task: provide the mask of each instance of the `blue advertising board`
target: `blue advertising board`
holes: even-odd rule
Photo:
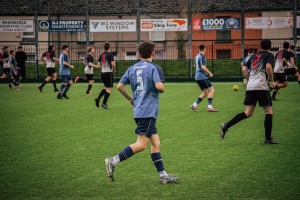
[[[240,29],[240,19],[238,18],[203,18],[201,22],[202,31],[203,30],[236,30]]]
[[[86,29],[86,21],[82,20],[39,20],[39,31],[42,32],[84,32]]]

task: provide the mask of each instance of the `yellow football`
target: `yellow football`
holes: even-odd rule
[[[239,90],[239,86],[238,85],[234,85],[233,88],[234,91],[238,91]]]

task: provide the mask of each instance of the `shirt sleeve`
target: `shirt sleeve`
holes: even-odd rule
[[[87,57],[87,63],[93,63],[93,57],[89,54]]]
[[[101,54],[98,59],[98,62],[101,63],[102,63],[102,54]]]
[[[205,56],[202,56],[202,65],[206,65],[206,60]]]
[[[64,53],[63,60],[63,61],[68,62],[68,56],[65,54]]]
[[[272,67],[274,67],[275,61],[274,55],[270,53],[267,58],[266,63],[267,65],[268,63],[272,65]]]
[[[51,60],[53,60],[53,57],[57,57],[56,56],[54,52],[51,52],[50,55]]]
[[[254,59],[255,55],[253,56],[251,56],[244,65],[245,66],[249,69],[251,68],[251,64],[253,59]]]
[[[111,52],[109,55],[109,57],[110,61],[114,61],[114,56]]]
[[[127,70],[122,77],[119,82],[120,83],[121,83],[125,85],[130,84],[129,73],[129,69],[131,68],[127,69]]]
[[[285,51],[282,56],[282,58],[285,58],[286,60],[290,60],[290,53],[287,51]]]
[[[153,79],[155,83],[159,82],[163,82],[163,83],[165,82],[165,78],[162,70],[159,66],[156,66],[154,69],[153,74],[152,72],[153,76]]]

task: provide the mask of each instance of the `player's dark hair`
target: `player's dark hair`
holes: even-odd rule
[[[283,48],[286,49],[288,49],[290,46],[289,42],[284,42],[283,44]]]
[[[22,46],[18,46],[17,50],[18,49],[22,49],[23,47]]]
[[[89,47],[88,48],[88,52],[92,52],[90,51],[95,47],[91,46]]]
[[[207,47],[203,44],[200,44],[199,46],[199,50],[202,51]]]
[[[62,50],[64,50],[70,46],[68,45],[63,45],[62,48]]]
[[[104,45],[104,50],[109,50],[110,48],[110,43],[106,42]]]
[[[295,45],[290,45],[290,49],[294,51],[295,49]]]
[[[54,47],[54,45],[49,45],[48,50],[48,51],[52,51]]]
[[[271,46],[271,41],[268,39],[263,39],[261,42],[261,49],[264,50],[270,50]]]
[[[12,55],[12,53],[16,50],[10,50],[10,55]]]
[[[146,59],[150,58],[154,50],[155,46],[155,44],[153,42],[147,41],[145,42],[144,42],[140,44],[139,43],[138,50],[139,54],[141,58]]]
[[[248,51],[248,53],[254,53],[254,49],[253,48],[249,48]]]
[[[5,50],[10,47],[6,46],[5,46],[1,49]]]

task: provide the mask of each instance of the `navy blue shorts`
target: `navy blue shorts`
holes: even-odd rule
[[[204,80],[198,80],[196,81],[199,86],[201,90],[207,89],[211,87],[212,87],[212,85],[210,81],[211,80],[206,79]]]
[[[72,79],[70,75],[61,75],[62,81],[62,82],[66,84],[69,83],[70,79],[71,81]]]
[[[146,137],[151,138],[152,136],[152,134],[157,134],[156,123],[156,119],[154,118],[135,118],[135,121],[137,125],[137,127],[135,131],[136,134],[142,135],[146,135]]]

